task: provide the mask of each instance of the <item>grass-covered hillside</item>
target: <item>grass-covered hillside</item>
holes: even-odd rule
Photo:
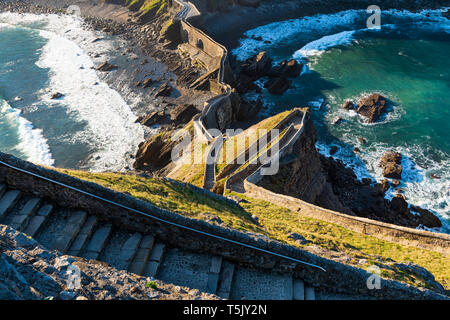
[[[217,200],[195,192],[187,187],[170,181],[117,173],[93,173],[61,169],[62,172],[103,186],[117,191],[126,193],[165,209],[193,218],[211,221],[211,217],[218,217],[226,225],[235,229],[261,233],[269,237],[294,246],[300,247],[319,255],[361,268],[366,269],[375,264],[381,268],[383,277],[397,280],[418,286],[432,288],[434,283],[425,281],[420,272],[410,268],[405,268],[404,263],[411,262],[429,270],[446,289],[450,290],[450,257],[440,253],[398,244],[357,233],[336,225],[302,216],[296,212],[237,194],[231,194],[242,199],[240,209],[224,201]],[[288,236],[292,233],[296,233],[304,237],[307,242],[302,244],[293,240]],[[252,216],[257,217],[257,222]]]

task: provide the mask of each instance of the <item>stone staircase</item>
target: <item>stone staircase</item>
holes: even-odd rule
[[[289,275],[272,274],[242,267],[220,257],[188,251],[168,246],[151,234],[132,233],[121,229],[107,221],[101,221],[94,215],[90,215],[83,211],[59,207],[55,204],[18,190],[9,189],[6,185],[0,183],[0,224],[8,225],[34,238],[48,249],[61,251],[61,253],[105,262],[113,267],[140,275],[154,278],[177,285],[215,294],[225,299],[302,300],[316,299],[314,289],[300,279],[294,279]]]
[[[304,115],[300,115],[302,116],[297,116],[291,119],[285,126],[287,129],[283,136],[283,130],[280,130],[279,136],[271,137],[270,141],[260,149],[265,150],[261,155],[259,155],[254,164],[248,164],[245,170],[242,171],[246,173],[244,174],[238,172],[233,174],[227,179],[226,188],[228,188],[232,191],[240,193],[244,193],[246,192],[244,184],[244,180],[249,176],[254,173],[257,169],[261,167],[262,163],[260,159],[263,155],[267,158],[275,156],[274,147],[273,148],[274,143],[278,143],[278,150],[281,150],[290,144],[292,144],[292,140],[299,134],[303,127],[303,121]],[[250,146],[243,152],[249,153]],[[240,169],[238,167],[235,172]],[[267,148],[268,144],[270,146]]]

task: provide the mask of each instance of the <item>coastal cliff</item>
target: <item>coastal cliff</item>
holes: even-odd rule
[[[282,159],[280,171],[276,175],[264,177],[260,185],[277,193],[298,198],[321,207],[348,214],[403,226],[415,228],[422,226],[433,228],[441,228],[441,222],[434,214],[426,210],[415,207],[410,208],[404,196],[400,194],[395,195],[392,200],[386,200],[383,185],[375,183],[370,179],[358,180],[354,172],[339,161],[321,155],[316,149],[317,134],[312,121],[308,120],[305,126],[305,131],[303,135],[294,146],[294,152]]]

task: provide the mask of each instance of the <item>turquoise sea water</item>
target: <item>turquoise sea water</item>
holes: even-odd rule
[[[430,209],[438,214],[444,223],[442,231],[449,232],[450,204],[450,66],[449,58],[450,48],[449,20],[441,19],[438,13],[434,16],[404,14],[396,12],[385,19],[386,25],[379,30],[367,30],[364,25],[365,13],[350,11],[337,15],[316,17],[308,20],[302,19],[278,23],[248,31],[247,35],[260,35],[265,39],[270,39],[272,44],[258,47],[252,39],[242,41],[241,46],[233,52],[242,59],[255,51],[266,50],[277,61],[294,58],[307,64],[308,68],[299,78],[294,80],[292,87],[282,96],[273,96],[264,90],[263,96],[270,107],[265,111],[270,114],[297,106],[311,106],[319,137],[318,150],[328,156],[330,147],[334,145],[340,148],[334,157],[341,160],[354,169],[359,177],[370,177],[376,180],[382,180],[382,173],[377,163],[385,151],[393,149],[402,153],[404,170],[401,186],[410,203]],[[375,92],[381,93],[391,101],[391,112],[377,124],[367,124],[361,116],[340,108],[348,98],[356,102],[363,96]],[[287,36],[281,38],[270,31],[285,28]],[[345,119],[339,126],[333,124],[338,117]],[[361,155],[353,152],[355,146],[361,150]],[[358,137],[366,139],[368,143],[362,144]],[[311,28],[315,22],[323,28]],[[441,179],[433,179],[430,174],[436,175]],[[387,197],[394,195],[391,189]]]
[[[51,160],[46,149],[46,145],[45,140],[39,132],[33,130],[31,124],[24,118],[20,114],[22,107],[37,102],[37,92],[45,87],[48,78],[48,74],[47,70],[38,68],[35,64],[39,58],[39,51],[46,41],[35,32],[31,32],[27,30],[18,28],[6,28],[4,27],[0,29],[0,138],[0,150],[21,157],[36,160],[41,160],[47,164],[51,164]],[[35,146],[27,146],[24,140],[33,140]],[[15,101],[15,97],[20,97],[23,101]]]
[[[77,142],[71,139],[71,134],[85,130],[85,125],[68,112],[64,105],[55,101],[50,105],[42,100],[41,96],[49,86],[50,78],[50,69],[37,66],[43,48],[49,41],[40,35],[37,23],[35,31],[30,24],[26,28],[9,26],[0,29],[0,150],[14,155],[24,159],[48,165],[54,165],[72,168],[81,167],[80,163],[87,157],[92,150],[87,144]]]
[[[88,169],[94,171],[119,171],[129,167],[138,145],[144,138],[143,128],[135,123],[136,117],[125,100],[102,79],[102,75],[96,72],[94,67],[107,59],[112,62],[118,56],[116,40],[103,34],[102,41],[94,41],[101,36],[85,28],[81,19],[71,16],[43,15],[0,13],[0,150],[36,163],[60,167]],[[64,94],[61,99],[51,99],[52,95],[57,92]]]

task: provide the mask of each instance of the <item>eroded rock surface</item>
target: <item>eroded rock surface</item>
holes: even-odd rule
[[[413,228],[424,226],[435,228],[441,227],[441,222],[433,213],[421,208],[417,210],[409,206],[404,196],[399,194],[391,201],[385,199],[385,192],[390,188],[388,180],[377,185],[369,179],[358,180],[352,169],[348,168],[341,162],[330,157],[328,158],[319,154],[315,147],[316,141],[316,131],[310,119],[306,123],[304,133],[294,146],[292,155],[286,156],[290,161],[281,166],[278,174],[264,177],[261,183],[262,186],[275,192],[292,196],[321,207],[348,214]],[[393,158],[398,162],[398,154]]]
[[[379,94],[375,93],[363,98],[359,102],[357,107],[356,112],[367,118],[368,123],[372,123],[378,121],[383,114],[387,112],[387,102],[385,98]]]
[[[0,300],[40,300],[44,299],[69,300],[166,300],[180,300],[203,299],[207,300],[220,299],[216,296],[199,292],[191,293],[188,288],[183,288],[162,282],[115,269],[104,263],[61,254],[57,251],[49,251],[31,238],[5,225],[0,225]],[[70,270],[79,270],[80,280],[68,281]],[[148,286],[149,281],[154,282],[158,288],[154,289]]]
[[[392,151],[387,151],[380,160],[379,166],[383,169],[383,176],[387,178],[397,179],[401,179],[403,170],[401,162],[402,162],[402,156],[400,153]]]

